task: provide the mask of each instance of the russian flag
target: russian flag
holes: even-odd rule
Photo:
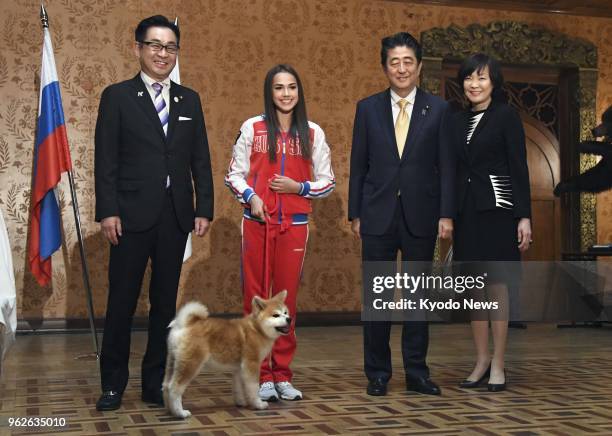
[[[51,279],[51,255],[61,246],[60,212],[54,189],[61,179],[61,174],[72,169],[71,161],[65,125],[58,78],[55,63],[49,29],[45,27],[42,60],[37,132],[34,153],[31,217],[30,215],[30,238],[28,250],[28,258],[32,273],[41,286],[47,285]]]

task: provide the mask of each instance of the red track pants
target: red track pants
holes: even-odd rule
[[[286,289],[287,296],[285,301],[292,319],[290,333],[281,337],[275,342],[270,356],[266,357],[262,363],[260,375],[260,382],[273,382],[292,381],[292,372],[289,367],[294,355],[296,347],[295,325],[297,292],[300,280],[308,235],[308,225],[292,225],[282,232],[279,224],[268,224],[266,233],[266,224],[243,218],[242,231],[242,273],[244,304],[244,314],[250,313],[252,300],[255,295],[267,299]],[[268,279],[271,289],[264,290],[264,270],[269,275]],[[268,265],[265,265],[266,249],[268,250]]]

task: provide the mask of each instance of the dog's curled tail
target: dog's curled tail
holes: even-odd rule
[[[173,321],[169,325],[170,328],[176,327],[177,328],[181,328],[191,324],[194,320],[199,319],[205,319],[209,317],[209,312],[206,306],[196,301],[193,301],[186,304],[181,308]]]

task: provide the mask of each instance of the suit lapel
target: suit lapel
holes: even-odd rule
[[[478,152],[478,143],[477,139],[480,133],[484,130],[486,126],[497,106],[495,102],[491,102],[490,106],[486,109],[476,127],[470,139],[470,143],[468,146],[466,142],[466,152],[470,161],[473,161],[474,157]],[[465,123],[467,126],[467,119]],[[469,112],[468,117],[469,119]]]
[[[377,111],[380,118],[380,125],[383,126],[383,130],[387,136],[387,141],[383,141],[393,147],[392,151],[396,156],[398,155],[393,120],[393,116],[391,106],[391,100],[390,89],[387,90],[379,94],[378,104],[378,109]]]
[[[402,159],[411,153],[418,139],[422,127],[425,122],[425,118],[428,114],[429,110],[427,103],[427,97],[421,90],[417,88],[414,105],[410,119],[408,133],[402,155]]]
[[[180,106],[182,103],[182,93],[180,87],[177,83],[171,82],[170,93],[170,107],[169,116],[168,133],[167,137],[169,145],[171,143],[171,139],[177,124],[179,113],[180,115]]]
[[[487,123],[490,118],[490,110],[486,110],[477,125],[470,139],[470,144],[474,143],[475,140],[483,129]],[[468,117],[469,119],[469,115],[468,113]]]
[[[149,117],[159,134],[165,139],[165,135],[158,115],[149,93],[144,83],[138,73],[132,82],[136,92],[134,92],[133,96],[144,113]]]
[[[461,114],[460,126],[457,130],[456,134],[458,138],[463,138],[459,141],[460,147],[460,152],[463,156],[467,162],[470,158],[470,152],[469,147],[467,143],[467,137],[469,130],[468,121],[469,123],[470,112],[464,110]]]

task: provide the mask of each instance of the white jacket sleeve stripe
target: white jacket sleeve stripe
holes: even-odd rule
[[[325,134],[321,128],[313,123],[314,133],[314,137],[312,151],[312,160],[314,181],[309,181],[304,183],[303,195],[307,198],[322,198],[327,196],[335,189],[335,178],[331,164],[331,152],[329,146],[326,141]]]

